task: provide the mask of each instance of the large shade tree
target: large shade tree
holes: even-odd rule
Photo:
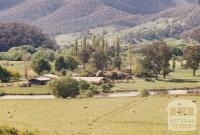
[[[156,76],[156,79],[158,79],[158,74],[160,74],[162,70],[163,79],[164,78],[166,78],[166,76],[169,72],[169,65],[170,67],[169,61],[172,57],[172,50],[165,42],[161,41],[158,41],[151,44],[147,45],[144,46],[142,50],[142,54],[144,55],[145,62],[147,62],[148,68],[154,72]]]
[[[200,57],[200,46],[196,46],[198,45],[194,46],[189,46],[185,49],[184,53],[184,57],[187,62],[187,67],[191,68],[193,71],[193,76],[196,76],[196,72],[199,67]]]
[[[66,65],[65,60],[63,56],[59,56],[61,57],[56,58],[55,63],[55,70],[57,71],[61,71],[62,69],[66,69]]]
[[[94,52],[93,52],[91,60],[90,60],[94,67],[98,70],[104,70],[106,68],[108,63],[107,62],[108,59],[107,58],[104,52],[102,51],[104,50],[98,49]]]
[[[51,70],[51,66],[47,60],[43,58],[39,58],[41,59],[33,59],[31,65],[32,69],[38,74],[40,75],[45,72],[49,72]]]

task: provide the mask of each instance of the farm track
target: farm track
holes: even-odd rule
[[[133,103],[133,101],[127,104],[115,109],[112,111],[101,116],[96,118],[97,119],[92,120],[93,123],[101,123],[102,121],[101,120],[103,120],[104,123],[105,119],[111,117],[115,115],[117,115],[125,111],[131,107],[133,107],[143,102],[149,98],[141,98],[143,99],[138,99],[137,101]]]
[[[117,124],[140,124],[145,125],[143,124],[150,125],[158,125],[165,126],[169,123],[165,122],[156,122],[142,121],[103,121],[101,122],[97,122],[100,123],[104,123]]]

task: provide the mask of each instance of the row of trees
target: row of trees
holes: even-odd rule
[[[79,50],[78,43],[78,41],[77,40],[74,47],[73,45],[72,55],[78,59],[83,66],[89,65],[93,67],[97,70],[101,70],[108,69],[108,66],[113,66],[120,69],[121,67],[120,47],[120,41],[118,37],[114,42],[112,46],[109,46],[107,41],[105,40],[104,36],[100,37],[98,37],[94,35],[92,39],[92,43],[90,43],[88,42],[86,37],[83,38],[83,44]]]
[[[79,65],[83,65],[83,66],[87,72],[93,73],[97,71],[98,70],[105,70],[112,67],[116,68],[121,69],[122,60],[121,59],[120,52],[121,54],[120,41],[118,37],[116,40],[113,44],[113,46],[109,46],[107,42],[104,38],[104,36],[100,37],[94,35],[93,38],[92,42],[90,44],[86,37],[83,38],[82,45],[80,45],[77,39],[74,45],[72,45],[71,52],[67,53],[57,52],[51,52],[53,53],[48,52],[46,56],[46,50],[42,50],[38,51],[32,55],[32,62],[31,66],[36,73],[40,74],[51,71],[52,67],[49,61],[53,62],[54,67],[55,71],[64,73],[65,75],[66,70],[69,70],[74,71],[78,66]]]
[[[170,71],[170,66],[169,62],[172,57],[172,53],[173,53],[171,48],[164,42],[162,41],[158,41],[160,42],[155,42],[149,45],[145,45],[142,49],[142,51],[141,51],[144,57],[144,62],[143,60],[144,66],[148,72],[153,72],[155,74],[156,78],[157,80],[158,78],[158,74],[160,74],[162,70],[163,79],[164,78],[166,78],[166,76]]]
[[[155,78],[158,79],[158,76],[161,72],[163,76],[163,78],[166,78],[166,74],[167,75],[175,69],[176,65],[176,53],[173,48],[168,46],[165,42],[161,41],[160,41],[150,44],[148,44],[143,47],[142,46],[141,53],[143,57],[143,58],[140,62],[142,63],[142,67],[140,68],[143,68],[142,72],[150,73],[155,74]],[[186,61],[186,63],[185,67],[187,68],[191,68],[193,71],[193,76],[197,75],[196,74],[197,69],[198,71],[200,60],[200,46],[198,45],[190,45],[192,46],[187,46],[183,51],[183,56],[182,61]],[[170,67],[170,59],[172,62],[172,70]]]
[[[71,56],[68,55],[66,56],[61,55],[56,58],[54,64],[55,70],[59,72],[69,70],[74,71],[80,63],[85,67],[85,70],[89,70],[92,72],[99,70],[106,70],[112,66],[116,68],[121,69],[122,61],[121,55],[120,40],[117,38],[113,46],[109,46],[103,37],[100,39],[93,39],[93,43],[91,44],[88,43],[86,38],[83,38],[83,45],[81,46],[78,45],[78,39],[73,47],[72,46]],[[161,41],[157,41],[150,44],[145,45],[136,53],[140,55],[140,59],[135,59],[134,52],[128,47],[126,58],[126,65],[130,66],[130,71],[134,65],[135,69],[136,67],[135,72],[141,72],[149,74],[155,74],[156,79],[158,79],[158,74],[162,73],[164,79],[171,71],[169,61],[172,60],[172,70],[174,70],[176,65],[176,57],[180,54],[177,50],[173,48],[168,46],[165,42]],[[183,57],[187,62],[186,67],[193,69],[193,75],[195,76],[196,71],[199,67],[200,55],[200,48],[197,44],[196,46],[188,46],[186,49],[182,50]],[[43,51],[37,53],[32,59],[32,67],[36,72],[36,73],[40,74],[51,71],[51,64],[47,61],[51,60],[52,55],[45,55]],[[52,53],[47,53],[50,54]]]

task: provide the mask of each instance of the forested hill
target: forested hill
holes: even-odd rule
[[[34,26],[26,25],[28,24],[14,23],[1,23],[0,21],[0,52],[2,51],[6,51],[13,47],[15,47],[23,45],[30,45],[36,48],[40,47],[47,48],[52,48],[52,49],[56,47],[55,44],[55,42],[45,34],[44,34],[38,29]]]

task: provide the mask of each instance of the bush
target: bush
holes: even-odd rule
[[[0,92],[0,96],[4,96],[5,94],[6,93]]]
[[[56,52],[54,52],[54,51],[49,49],[39,48],[38,51],[33,54],[32,58],[35,59],[39,59],[43,58],[47,60],[52,61],[55,59]]]
[[[88,89],[89,90],[80,90],[80,95],[77,97],[81,99],[82,98],[89,98],[93,96],[93,95],[92,91]]]
[[[90,88],[90,84],[86,81],[82,80],[79,81],[79,86],[80,90],[86,91],[87,90]]]
[[[148,90],[143,89],[139,92],[141,93],[141,97],[145,97],[149,96],[149,94]]]
[[[79,76],[82,77],[86,77],[90,76],[90,73],[86,71],[81,71],[80,73],[79,71]]]
[[[49,83],[49,86],[54,96],[59,97],[65,98],[70,97],[77,97],[75,96],[79,95],[79,83],[75,80],[71,78],[60,78],[62,79],[58,79],[53,81]]]
[[[69,56],[65,59],[66,69],[73,71],[77,68],[79,63],[78,62],[74,57],[71,57]]]
[[[59,72],[60,71],[63,69],[66,69],[66,65],[65,60],[63,56],[59,56],[61,57],[56,58],[54,66],[55,66],[55,70]]]
[[[79,98],[88,98],[93,97],[94,94],[99,94],[99,92],[96,85],[91,85],[90,83],[89,88],[87,85],[88,89],[84,90],[80,90],[80,93]],[[86,88],[86,87],[85,86],[85,88]]]
[[[112,86],[111,85],[107,83],[108,84],[102,84],[101,88],[102,86],[102,92],[105,93],[109,93],[111,90]]]
[[[35,134],[27,130],[25,131],[19,131],[19,130],[15,128],[5,127],[0,127],[0,135],[33,135]]]
[[[41,59],[33,59],[31,63],[31,66],[34,71],[39,74],[41,74],[45,72],[50,72],[51,68],[51,66],[47,60],[43,58],[39,58]]]
[[[35,135],[31,132],[26,130],[26,131],[23,132],[22,135]]]
[[[3,82],[9,82],[12,76],[10,72],[6,69],[1,66],[0,67],[0,81]]]
[[[99,93],[98,89],[96,85],[90,85],[89,89],[92,93],[94,95],[95,94],[99,94],[100,92]]]
[[[19,72],[15,71],[17,70],[8,69],[8,73],[9,71],[11,75],[13,80],[15,81],[19,81],[21,76],[20,76]]]
[[[20,47],[14,47],[12,48],[7,52],[0,53],[0,59],[2,60],[15,61],[19,61],[23,60],[23,56],[26,54],[31,54],[35,53],[36,50],[34,50],[36,49],[30,46],[22,46]]]
[[[67,71],[64,69],[63,68],[60,72],[60,73],[62,76],[66,76],[67,75]]]

